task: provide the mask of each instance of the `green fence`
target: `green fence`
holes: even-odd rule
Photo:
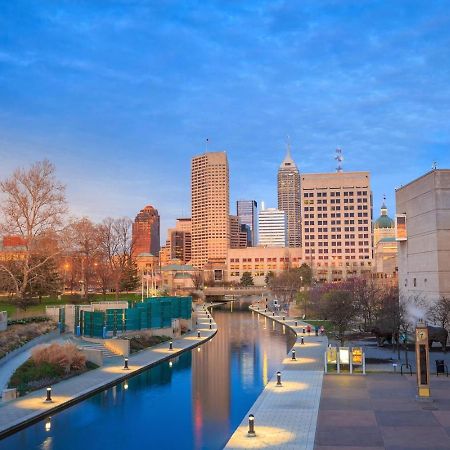
[[[192,297],[152,297],[146,299],[142,302],[129,302],[129,309],[109,309],[105,311],[82,311],[80,318],[81,327],[83,335],[94,337],[103,337],[103,330],[116,337],[117,333],[155,328],[167,328],[172,326],[172,319],[190,319],[192,308]]]

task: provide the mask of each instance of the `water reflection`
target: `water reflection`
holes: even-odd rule
[[[213,314],[220,330],[209,343],[203,345],[200,352],[195,349],[172,360],[172,367],[166,362],[98,394],[52,417],[50,430],[45,432],[45,421],[32,426],[0,442],[0,450],[39,449],[56,450],[120,448],[135,449],[149,448],[162,449],[217,449],[222,448],[272,375],[294,341],[290,333],[284,336],[281,327],[276,325],[274,329],[262,319],[247,310],[247,305],[241,302],[235,302],[231,313],[231,305],[215,309]]]

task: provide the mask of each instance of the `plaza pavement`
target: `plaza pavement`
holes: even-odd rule
[[[129,356],[129,370],[123,370],[123,358],[111,358],[110,362],[99,368],[60,382],[52,386],[52,395],[53,403],[45,403],[46,389],[41,389],[14,400],[0,404],[0,439],[5,436],[35,421],[46,417],[51,414],[91,395],[95,392],[104,389],[165,360],[169,360],[184,351],[200,344],[214,336],[217,331],[217,327],[212,317],[212,329],[209,328],[209,319],[203,308],[198,306],[196,310],[198,325],[193,327],[194,331],[186,334],[179,338],[173,340],[173,351],[168,350],[170,345],[166,342]],[[197,338],[197,330],[201,331],[201,337]]]
[[[277,378],[275,374],[244,418],[240,425],[226,445],[226,449],[277,449],[290,450],[313,449],[316,431],[316,426],[322,387],[323,373],[323,357],[328,342],[326,336],[319,336],[303,334],[302,330],[307,324],[299,320],[295,327],[295,320],[287,317],[284,321],[281,315],[272,316],[272,312],[265,313],[261,303],[258,312],[255,308],[259,305],[250,307],[265,319],[259,319],[269,321],[274,320],[292,328],[298,336],[293,348],[296,352],[296,361],[291,360],[291,351],[280,365],[282,380],[282,387],[276,387]],[[256,437],[247,437],[249,414],[254,414]],[[305,343],[301,344],[302,336]]]
[[[450,378],[431,376],[431,394],[434,401],[430,403],[416,402],[416,376],[398,374],[371,374],[367,376],[334,375],[326,376],[323,383],[315,443],[315,450],[421,450],[450,449]]]

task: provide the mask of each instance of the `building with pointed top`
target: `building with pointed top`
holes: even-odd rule
[[[160,217],[157,209],[150,205],[147,205],[138,213],[132,226],[133,252],[133,256],[136,256],[142,253],[150,253],[156,256],[159,254],[160,246]]]
[[[296,164],[292,158],[289,144],[288,143],[286,155],[279,168],[277,180],[278,196],[278,210],[286,212],[287,222],[287,243],[289,247],[301,247],[301,195],[300,174]]]

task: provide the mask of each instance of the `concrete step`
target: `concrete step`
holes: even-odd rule
[[[104,358],[113,358],[119,356],[106,349],[101,343],[89,342],[76,339],[72,338],[70,338],[66,341],[79,347],[80,347],[88,349],[100,350],[102,353]]]

